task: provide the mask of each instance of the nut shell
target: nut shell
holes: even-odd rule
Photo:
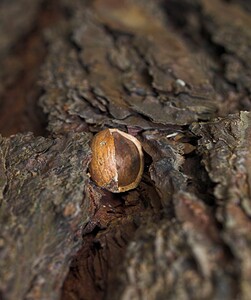
[[[92,158],[90,165],[90,172],[92,180],[99,186],[103,187],[115,193],[128,191],[137,187],[142,177],[144,164],[142,147],[139,141],[134,137],[117,129],[105,129],[94,136],[91,144]]]

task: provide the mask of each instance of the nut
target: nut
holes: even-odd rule
[[[99,186],[116,193],[128,191],[137,187],[142,177],[144,164],[142,147],[139,141],[134,137],[117,129],[105,129],[94,136],[91,144],[92,158],[90,165],[90,172],[92,180]]]

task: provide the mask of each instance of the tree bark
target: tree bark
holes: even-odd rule
[[[94,299],[249,299],[251,274],[249,264],[251,260],[250,231],[251,202],[250,183],[251,162],[249,157],[251,124],[250,105],[251,80],[250,65],[251,29],[250,6],[246,1],[202,0],[172,0],[168,1],[118,0],[73,1],[61,0],[23,0],[0,3],[0,131],[2,135],[0,141],[0,299],[59,299],[63,300]],[[97,187],[89,177],[88,167],[91,157],[89,145],[94,133],[112,126],[135,136],[141,141],[145,156],[145,168],[139,187],[126,193],[114,194]]]

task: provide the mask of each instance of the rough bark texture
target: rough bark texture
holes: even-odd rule
[[[250,97],[251,87],[251,7],[248,1],[200,0],[122,0],[70,1],[66,0],[40,1],[23,0],[19,1],[1,1],[0,7],[0,152],[0,300],[45,299],[75,300],[80,299],[159,299],[250,299],[251,225],[250,141],[251,133]],[[138,188],[125,193],[115,194],[98,188],[89,178],[88,167],[91,157],[89,143],[94,133],[108,127],[115,127],[134,135],[141,141],[145,155],[145,166],[143,178]]]

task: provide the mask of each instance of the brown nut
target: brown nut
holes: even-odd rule
[[[117,129],[105,129],[94,136],[91,144],[92,158],[90,165],[90,171],[91,177],[96,184],[109,190],[116,193],[123,192],[136,188],[141,180],[144,164],[142,147],[139,141],[134,137]]]

